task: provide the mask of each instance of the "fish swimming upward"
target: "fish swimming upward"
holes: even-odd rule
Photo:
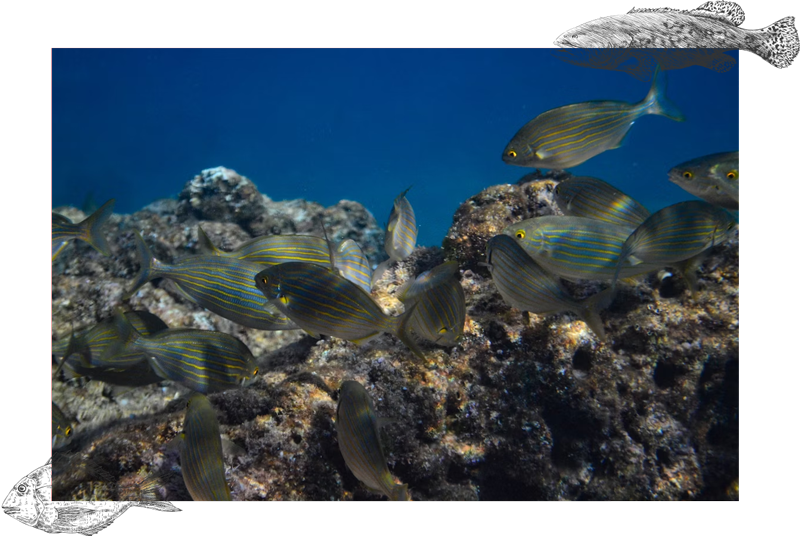
[[[709,1],[692,10],[682,10],[670,8],[634,8],[626,14],[604,17],[587,22],[565,32],[556,39],[554,44],[563,48],[701,48],[740,49],[754,53],[778,68],[788,67],[800,51],[800,41],[792,16],[786,17],[763,29],[751,30],[740,28],[745,18],[744,11],[737,3],[722,1]]]
[[[107,527],[130,507],[137,506],[167,512],[181,511],[167,501],[51,501],[52,481],[52,458],[46,464],[36,469],[17,482],[2,504],[3,511],[20,522],[48,533],[75,533],[87,535],[93,535]]]

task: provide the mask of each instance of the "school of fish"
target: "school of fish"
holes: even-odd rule
[[[458,263],[450,260],[407,279],[394,293],[405,308],[398,316],[387,315],[373,297],[371,291],[391,264],[408,258],[416,248],[417,227],[407,188],[393,202],[383,243],[388,260],[373,269],[358,243],[349,238],[335,245],[320,222],[320,236],[298,235],[259,236],[230,252],[218,249],[199,225],[196,230],[200,252],[168,262],[157,259],[142,234],[134,233],[139,269],[123,298],[127,299],[154,278],[167,278],[185,299],[239,325],[260,330],[301,330],[315,338],[327,336],[362,344],[377,337],[394,336],[407,348],[407,359],[426,360],[426,345],[457,346],[464,335],[467,308]],[[683,272],[694,293],[693,271],[709,249],[724,242],[737,228],[737,217],[728,210],[738,210],[738,155],[738,151],[696,157],[669,170],[669,180],[702,199],[670,205],[652,214],[640,203],[602,179],[574,176],[557,184],[553,196],[563,215],[534,217],[515,222],[487,241],[485,265],[500,296],[509,307],[539,315],[570,313],[582,320],[601,343],[606,340],[601,312],[613,302],[618,283],[669,267]],[[247,387],[259,376],[259,368],[249,348],[236,336],[216,331],[171,327],[150,312],[120,309],[112,316],[52,344],[57,378],[87,378],[129,388],[170,380],[191,391],[179,440],[181,470],[186,487],[194,500],[231,500],[217,412],[206,394]],[[503,150],[502,161],[516,166],[561,169],[573,167],[607,150],[618,148],[636,119],[650,113],[681,121],[684,116],[665,96],[666,76],[656,65],[651,89],[641,102],[593,101],[566,105],[539,113],[519,130]],[[392,500],[410,500],[412,492],[389,473],[379,429],[390,422],[379,418],[369,392],[357,381],[345,380],[339,387],[335,423],[338,444],[349,471],[369,489]],[[53,213],[53,261],[74,238],[87,242],[104,255],[113,254],[101,231],[113,208],[113,199],[79,224]],[[75,420],[52,404],[52,439],[55,450],[67,446],[80,431]],[[9,496],[7,512],[26,524],[38,523],[35,512],[13,504],[30,494],[28,483],[39,477],[27,476]],[[561,280],[604,282],[606,288],[588,297],[576,298]],[[77,507],[55,509],[62,523],[77,523],[89,513],[74,511]],[[91,534],[125,510],[117,510],[80,533]]]

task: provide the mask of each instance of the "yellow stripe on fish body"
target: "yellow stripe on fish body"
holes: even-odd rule
[[[377,415],[371,398],[362,385],[354,381],[344,381],[340,389],[336,417],[337,438],[340,450],[348,468],[359,480],[372,490],[384,494],[391,500],[408,500],[407,485],[397,484],[390,473],[380,444]]]
[[[123,317],[118,316],[114,319],[123,337],[130,340],[125,352],[140,352],[147,355],[155,372],[165,379],[176,381],[194,391],[204,394],[221,391],[246,385],[254,380],[259,370],[254,357],[247,346],[237,338],[222,332],[191,329],[169,329],[145,338],[135,331]]]
[[[498,235],[488,241],[486,250],[487,264],[494,283],[506,303],[517,309],[538,314],[554,314],[567,311],[577,314],[597,335],[601,340],[605,337],[602,322],[599,316],[598,310],[610,304],[612,296],[610,291],[604,291],[584,301],[575,300],[563,287],[557,277],[548,272],[537,264],[513,238],[507,235]]]
[[[410,203],[405,196],[410,189],[410,187],[395,198],[392,210],[390,214],[385,237],[385,250],[390,259],[396,261],[403,260],[409,256],[414,250],[416,243],[418,230],[417,229],[414,211]]]
[[[503,151],[502,160],[508,164],[529,167],[556,169],[571,168],[607,150],[618,147],[636,119],[647,114],[663,115],[677,121],[683,121],[682,114],[663,96],[665,85],[665,76],[657,67],[652,86],[647,96],[641,102],[634,104],[617,101],[590,101],[568,105],[546,111],[529,122],[518,131]]]
[[[303,329],[314,336],[329,335],[358,343],[363,342],[383,332],[391,333],[399,338],[420,358],[421,354],[407,335],[406,325],[410,310],[397,317],[387,317],[368,294],[357,285],[326,267],[310,263],[290,262],[273,266],[262,271],[255,278],[256,286],[271,303]]]
[[[333,251],[334,263],[340,274],[347,279],[356,284],[369,295],[371,288],[372,270],[366,257],[358,244],[351,239],[346,239],[340,243],[336,250]]]
[[[198,238],[202,252],[209,254],[232,258],[269,266],[285,262],[310,262],[330,266],[330,260],[328,247],[325,240],[316,236],[296,235],[274,235],[258,237],[247,242],[235,250],[230,252],[223,251],[216,248],[202,229],[198,225]]]
[[[651,214],[645,207],[629,196],[604,181],[591,177],[571,177],[557,184],[554,190],[554,197],[560,209],[566,214],[572,216],[592,218],[609,223],[631,227],[636,227]]]
[[[686,260],[699,254],[714,245],[721,244],[736,227],[736,219],[727,211],[704,201],[687,201],[665,207],[652,215],[633,231],[623,245],[618,263],[622,264],[632,259],[636,262],[666,265]]]
[[[226,481],[222,445],[219,426],[215,410],[205,396],[196,393],[189,398],[181,441],[179,446],[181,469],[186,486],[194,501],[213,501],[232,500],[229,486]]]
[[[262,265],[237,259],[213,255],[202,255],[185,257],[171,264],[155,259],[140,235],[136,232],[137,246],[141,268],[132,288],[125,296],[130,297],[136,290],[153,278],[162,277],[172,280],[183,294],[194,303],[243,326],[265,330],[276,330],[297,329],[296,325],[274,307],[268,305],[264,297],[253,285],[254,277],[263,269]]]
[[[79,239],[88,243],[99,252],[105,256],[110,255],[110,248],[101,229],[113,212],[115,200],[111,199],[96,211],[84,220],[77,224],[73,223],[61,214],[52,213],[52,261],[54,261],[70,240]]]
[[[613,279],[622,246],[632,231],[631,227],[621,226],[592,219],[569,216],[543,216],[526,220],[510,225],[503,230],[503,234],[514,237],[526,252],[541,266],[552,273],[569,280],[604,280]],[[635,264],[627,261],[622,266],[622,277],[626,278],[644,274],[659,269],[662,265],[646,263]]]
[[[72,372],[73,376],[90,376],[103,381],[107,381],[98,376],[102,375],[110,380],[124,381],[129,375],[132,381],[154,383],[161,380],[151,372],[147,373],[149,367],[140,368],[136,364],[140,359],[128,357],[123,360],[111,359],[115,356],[108,352],[110,347],[120,342],[118,329],[113,319],[106,319],[76,336],[68,356],[69,339],[53,342],[52,356],[63,363],[59,365],[59,370],[63,366]],[[138,332],[147,336],[169,328],[159,317],[147,311],[132,311],[124,313],[126,318]],[[98,368],[123,368],[136,366],[138,372],[134,372],[130,375],[113,373],[107,374]],[[131,385],[127,383],[121,384],[114,381],[108,381],[119,385]],[[134,385],[144,385],[147,383],[137,383]],[[119,352],[119,347],[114,352]]]
[[[690,193],[710,203],[727,209],[738,210],[739,151],[706,155],[684,162],[672,168],[668,174],[669,180]]]
[[[462,286],[455,276],[459,265],[454,261],[449,261],[421,274],[413,281],[399,291],[397,295],[407,308],[413,303],[417,303],[410,324],[413,331],[422,338],[443,345],[455,345],[462,338],[466,314],[465,295]]]
[[[330,254],[327,242],[320,237],[301,235],[278,235],[259,237],[248,242],[231,252],[222,251],[216,248],[202,229],[198,225],[198,238],[202,251],[207,254],[232,258],[269,266],[287,262],[308,262],[330,267]],[[369,292],[372,273],[369,263],[358,244],[351,239],[345,239],[334,252],[334,261],[340,273]]]

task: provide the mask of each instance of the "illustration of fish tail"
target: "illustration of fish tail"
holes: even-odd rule
[[[661,71],[660,65],[657,65],[653,75],[653,83],[649,92],[642,103],[645,107],[645,113],[652,114],[661,115],[676,121],[682,122],[685,118],[678,108],[666,97],[666,74]]]
[[[414,355],[420,359],[425,360],[424,354],[417,344],[410,329],[410,321],[416,307],[419,302],[415,301],[403,314],[394,319],[396,328],[392,333],[405,344]]]
[[[588,298],[582,302],[583,308],[576,312],[578,315],[597,336],[601,341],[605,341],[605,333],[601,317],[599,312],[607,308],[613,300],[616,291],[612,288],[608,288]]]
[[[138,256],[140,263],[140,270],[135,280],[133,285],[129,291],[123,295],[123,299],[127,300],[142,286],[153,278],[160,276],[163,263],[154,257],[152,253],[146,244],[140,233],[136,230],[135,235]]]
[[[109,256],[111,252],[109,245],[101,229],[113,212],[115,199],[111,199],[80,224],[84,232],[84,240],[88,243],[104,256]]]
[[[800,50],[800,41],[796,27],[794,25],[794,16],[788,16],[765,28],[755,31],[761,34],[762,39],[758,47],[753,51],[774,66],[780,68],[784,68],[789,66],[798,54]]]
[[[177,512],[181,510],[173,505],[167,501],[142,501],[138,502],[134,502],[132,506],[135,506],[152,509],[165,512]]]

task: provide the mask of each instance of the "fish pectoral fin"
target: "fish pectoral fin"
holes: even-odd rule
[[[640,264],[644,262],[643,261],[637,257],[633,255],[631,255],[627,258],[627,262],[629,266],[635,266]]]
[[[55,508],[59,520],[63,522],[74,522],[94,513],[98,510],[72,506],[61,508]]]
[[[364,337],[357,339],[353,339],[350,341],[356,344],[356,345],[360,345],[365,343],[381,334],[383,332],[379,331],[376,331]]]

